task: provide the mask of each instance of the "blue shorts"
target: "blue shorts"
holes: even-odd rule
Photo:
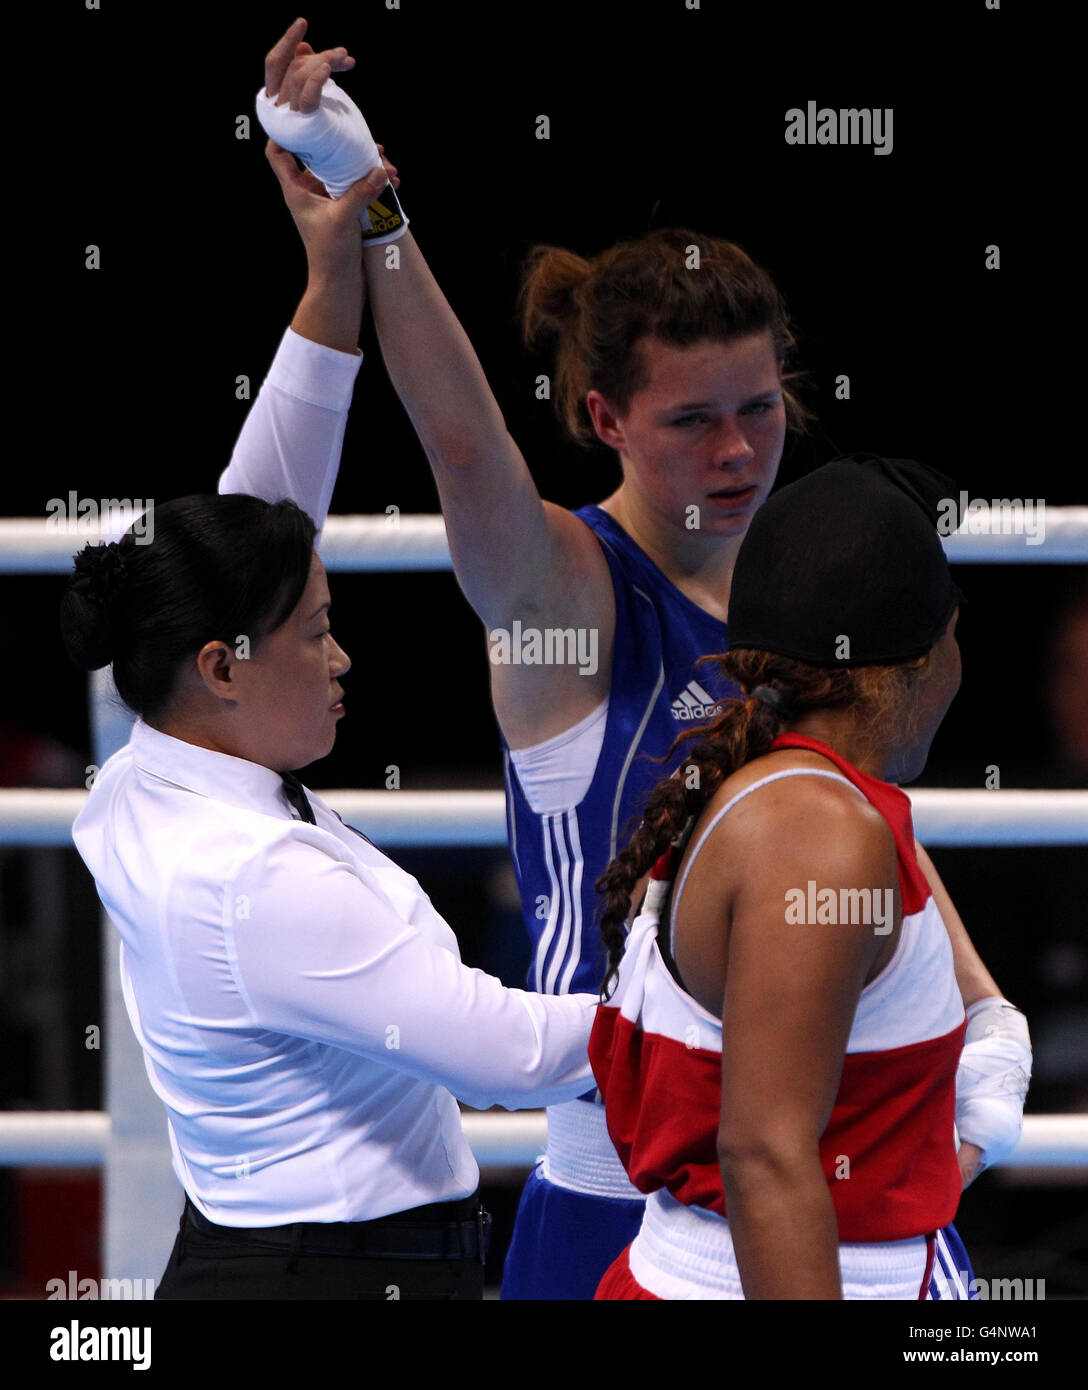
[[[592,1300],[605,1271],[638,1234],[645,1206],[643,1200],[590,1196],[553,1183],[543,1176],[543,1164],[538,1164],[525,1183],[505,1264],[501,1296],[505,1300]],[[974,1275],[968,1254],[953,1225],[937,1233],[935,1261],[929,1296],[933,1300],[978,1298],[969,1292]]]
[[[543,1164],[538,1163],[526,1182],[519,1205],[512,1239],[506,1258],[501,1294],[503,1300],[592,1300],[605,1271],[635,1237],[641,1225],[645,1206],[644,1200],[592,1196],[554,1184],[543,1176]]]
[[[932,1300],[976,1300],[980,1297],[977,1288],[973,1293],[970,1288],[975,1278],[973,1268],[965,1247],[954,1226],[950,1224],[936,1233],[936,1250],[928,1297]]]

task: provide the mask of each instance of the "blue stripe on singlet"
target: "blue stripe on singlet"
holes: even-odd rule
[[[679,699],[693,679],[716,701],[737,691],[713,665],[696,666],[700,657],[726,650],[726,625],[697,606],[669,581],[609,515],[595,506],[574,513],[596,533],[611,574],[617,610],[607,717],[602,745],[587,793],[577,806],[556,814],[537,814],[527,803],[508,752],[505,762],[509,838],[533,954],[528,977],[529,988],[550,993],[598,990],[605,970],[597,919],[599,901],[594,884],[636,824],[647,794],[684,759],[681,746],[665,764],[651,760],[666,754],[676,736],[700,721],[690,717],[691,698]],[[674,701],[685,719],[673,713]]]

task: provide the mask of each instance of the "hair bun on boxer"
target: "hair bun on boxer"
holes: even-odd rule
[[[955,482],[925,464],[857,453],[834,460],[773,494],[756,514],[740,547],[732,583],[727,626],[730,647],[763,650],[823,668],[898,664],[925,655],[940,636],[963,597],[953,580],[936,527],[941,499],[958,496]]]
[[[60,621],[62,638],[69,656],[78,668],[92,672],[107,665],[114,659],[117,633],[120,627],[120,601],[129,580],[129,561],[119,541],[108,544],[89,544],[74,557],[75,569],[61,600]]]

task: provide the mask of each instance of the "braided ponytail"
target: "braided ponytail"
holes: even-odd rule
[[[701,728],[701,738],[680,767],[653,790],[647,801],[640,826],[594,885],[605,900],[598,919],[608,967],[601,989],[602,1001],[608,998],[623,954],[632,893],[639,880],[671,845],[681,842],[710,799],[735,770],[769,752],[774,741],[803,712],[856,706],[874,737],[889,718],[904,723],[913,697],[913,683],[928,661],[928,656],[895,667],[821,668],[766,652],[739,648],[708,659],[745,692],[745,697],[725,700],[719,716]],[[667,761],[680,743],[693,736],[687,732],[676,739],[663,761]]]
[[[609,865],[595,886],[606,900],[599,921],[608,967],[601,991],[602,1000],[608,997],[623,951],[632,892],[641,878],[671,845],[679,843],[723,782],[740,766],[766,753],[787,722],[782,712],[767,701],[747,694],[745,699],[728,699],[718,717],[704,728],[703,735],[683,764],[651,793],[639,827],[622,852]],[[772,677],[745,675],[742,655],[768,660],[767,654],[730,652],[716,661],[744,689],[761,686],[783,694],[783,709],[789,711],[790,687]],[[692,736],[685,733],[673,744],[670,755],[681,741]]]

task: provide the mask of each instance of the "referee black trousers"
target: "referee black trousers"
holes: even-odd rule
[[[477,1196],[402,1213],[376,1222],[336,1224],[336,1235],[358,1241],[359,1248],[330,1253],[322,1248],[323,1227],[313,1224],[275,1228],[276,1245],[262,1244],[246,1231],[213,1226],[186,1202],[174,1247],[155,1296],[156,1300],[480,1300],[484,1292],[484,1262],[478,1244],[458,1257],[399,1257],[398,1245],[414,1251],[433,1241],[450,1255],[449,1243],[470,1219],[481,1231],[480,1217],[488,1221]],[[369,1232],[378,1248],[395,1253],[367,1253]]]

